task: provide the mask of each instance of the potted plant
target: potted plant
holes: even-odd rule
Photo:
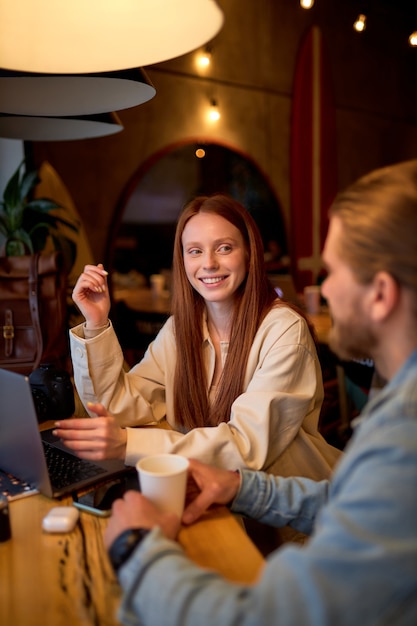
[[[5,256],[23,256],[44,250],[49,237],[54,247],[62,252],[68,272],[75,259],[75,244],[59,231],[59,224],[64,225],[77,233],[79,227],[57,214],[56,210],[65,210],[50,199],[42,198],[30,199],[30,195],[39,180],[37,170],[26,172],[24,160],[17,169],[8,182],[4,191],[3,198],[0,202],[0,232],[6,238],[3,247]]]

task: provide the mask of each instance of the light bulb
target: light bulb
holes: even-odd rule
[[[212,57],[212,52],[210,47],[206,46],[202,51],[200,50],[197,54],[195,58],[195,60],[196,64],[199,69],[204,71],[205,70],[210,66]]]
[[[210,59],[206,54],[201,56],[200,55],[199,62],[200,66],[203,67],[208,67],[210,64]]]
[[[300,0],[300,6],[304,9],[308,9],[312,8],[314,4],[314,0]]]
[[[205,157],[205,150],[202,148],[198,148],[195,153],[196,157],[200,159]]]
[[[413,47],[417,47],[417,31],[415,31],[411,33],[409,37],[409,45]]]
[[[356,20],[353,25],[354,29],[358,32],[361,32],[365,30],[366,26],[366,15],[363,14],[359,14]]]
[[[198,61],[198,65],[202,68],[207,68],[210,64],[210,57],[207,53],[203,53],[199,55],[197,61]]]
[[[217,103],[214,99],[211,102],[211,106],[209,112],[209,119],[214,122],[219,120],[220,118],[220,114]]]

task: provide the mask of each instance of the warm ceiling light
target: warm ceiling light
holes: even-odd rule
[[[116,113],[111,113],[89,116],[67,117],[43,117],[12,115],[0,113],[0,137],[10,139],[17,139],[29,141],[60,141],[75,140],[99,137],[114,134],[124,129]]]
[[[199,67],[204,70],[204,69],[208,68],[211,63],[212,53],[210,48],[206,47],[203,51],[200,51],[197,56],[196,60]]]
[[[177,57],[196,49],[214,37],[222,27],[224,16],[215,0],[70,0],[66,1],[50,0],[20,0],[16,2],[0,0],[0,23],[2,27],[0,42],[1,67],[17,71],[48,73],[80,73],[103,72],[145,66]]]
[[[356,20],[353,25],[354,29],[359,32],[365,31],[366,27],[366,15],[363,14],[359,14]]]
[[[411,33],[408,40],[409,41],[409,45],[413,47],[417,47],[417,31],[415,31]]]
[[[209,113],[209,119],[212,121],[218,121],[220,118],[220,114],[216,100],[212,99],[211,102]]]
[[[300,6],[305,9],[308,9],[312,8],[314,4],[314,0],[300,0]]]
[[[17,72],[0,69],[0,111],[13,114],[37,116],[59,116],[86,115],[111,111],[116,111],[136,106],[149,100],[155,95],[156,91],[150,80],[144,71],[140,68],[131,70],[93,74],[75,75],[57,75]]]

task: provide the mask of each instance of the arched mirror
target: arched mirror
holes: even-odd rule
[[[176,222],[182,207],[196,195],[224,191],[239,200],[250,212],[258,224],[263,237],[267,258],[273,256],[276,248],[284,257],[288,251],[286,231],[280,204],[265,176],[249,156],[218,143],[190,141],[168,147],[151,158],[137,171],[129,184],[118,209],[118,221],[113,228],[110,265],[119,280],[134,269],[148,282],[150,275],[170,268]]]

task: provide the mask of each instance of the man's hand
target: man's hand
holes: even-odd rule
[[[60,438],[62,442],[78,456],[82,458],[94,461],[98,461],[106,459],[125,459],[127,437],[126,430],[120,427],[114,417],[100,404],[93,404],[89,403],[87,407],[99,417],[89,419],[87,418],[72,418],[59,421],[55,423],[54,435]]]
[[[184,524],[191,524],[197,519],[213,504],[220,504],[224,505],[228,504],[233,500],[240,488],[240,475],[236,472],[220,469],[204,464],[193,459],[189,459],[189,476],[195,483],[199,490],[199,494],[187,506],[184,512],[182,520]]]
[[[156,526],[159,526],[166,537],[174,540],[179,532],[180,524],[180,519],[173,513],[161,513],[147,498],[137,491],[127,491],[124,495],[122,499],[118,499],[113,503],[112,510],[112,514],[105,532],[104,539],[105,544],[108,549],[115,539],[125,530],[135,528],[151,529]]]

